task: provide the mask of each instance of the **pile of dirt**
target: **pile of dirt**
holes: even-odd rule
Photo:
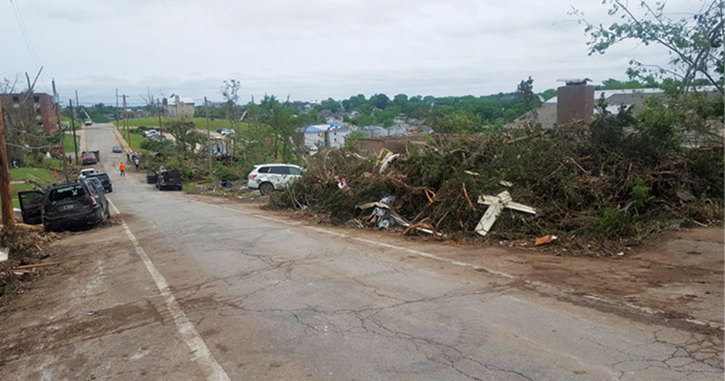
[[[452,136],[432,135],[426,145],[408,145],[396,153],[384,150],[375,155],[344,149],[336,149],[320,152],[311,159],[305,174],[286,191],[274,194],[271,200],[272,207],[304,209],[324,214],[331,223],[363,224],[370,211],[357,208],[362,204],[378,201],[386,197],[390,207],[411,224],[454,237],[477,237],[476,228],[489,205],[479,203],[479,198],[508,192],[514,202],[536,208],[536,215],[505,208],[485,239],[499,241],[532,240],[537,237],[555,235],[562,241],[587,248],[597,241],[639,240],[674,224],[678,227],[722,223],[724,161],[722,146],[694,148],[674,147],[659,144],[646,134],[633,133],[614,139],[594,126],[574,125],[547,130],[526,130],[516,134],[492,133],[481,136]]]
[[[0,235],[0,245],[8,254],[8,259],[0,263],[0,300],[7,294],[22,293],[24,285],[33,278],[43,274],[45,266],[39,265],[40,261],[49,257],[50,253],[44,251],[44,246],[58,238],[57,234],[44,232],[42,227],[21,224],[17,224],[8,230],[4,229]]]

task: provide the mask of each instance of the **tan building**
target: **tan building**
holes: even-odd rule
[[[190,98],[182,98],[177,95],[173,95],[169,98],[163,98],[162,102],[165,114],[168,117],[193,117],[194,113],[194,101]]]

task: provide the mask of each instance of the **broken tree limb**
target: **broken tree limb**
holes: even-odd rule
[[[476,211],[476,208],[470,198],[468,194],[465,182],[463,182],[462,185],[464,195],[467,201],[469,207],[472,211]]]

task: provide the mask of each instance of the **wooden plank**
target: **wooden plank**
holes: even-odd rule
[[[16,269],[26,269],[40,267],[55,265],[59,265],[61,263],[55,262],[44,262],[46,263],[41,263],[26,265],[16,267]]]

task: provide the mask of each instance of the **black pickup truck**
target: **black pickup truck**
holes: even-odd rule
[[[101,182],[104,188],[105,192],[109,193],[113,192],[112,182],[111,184],[110,178],[107,173],[99,172],[91,174],[90,174],[85,177],[88,178],[98,178]]]

